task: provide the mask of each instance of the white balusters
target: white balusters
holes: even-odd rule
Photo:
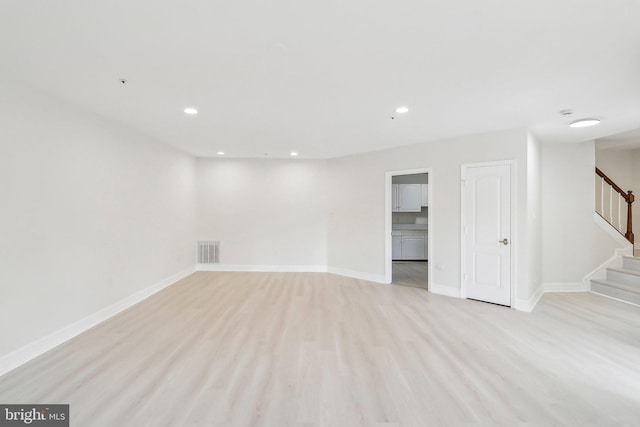
[[[618,221],[618,227],[617,227],[620,232],[622,232],[622,213],[621,204],[622,196],[620,196],[619,193],[617,198],[618,200],[618,209],[617,213]]]
[[[634,196],[631,191],[627,192],[623,190],[600,170],[596,167],[595,192],[596,196],[595,207],[596,212],[613,227],[627,238],[633,244],[634,236],[632,229],[631,213],[634,200]]]
[[[601,205],[601,210],[600,214],[604,217],[604,199],[605,183],[604,178],[601,178],[601,200],[600,207]]]
[[[613,190],[610,186],[609,189],[609,222],[610,224],[614,224],[613,217]]]

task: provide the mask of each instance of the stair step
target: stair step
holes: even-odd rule
[[[635,276],[640,276],[640,270],[631,269],[625,268],[608,267],[607,270],[612,271],[614,271]]]
[[[593,279],[591,282],[591,291],[635,304],[640,305],[640,288],[619,283],[607,280],[597,280]]]
[[[623,268],[633,270],[640,271],[640,258],[638,257],[624,256],[623,259]]]
[[[640,287],[635,286],[622,283],[609,280],[592,279],[590,282],[600,284],[614,288],[624,290],[628,292],[635,293],[640,295]]]
[[[623,284],[631,286],[635,286],[636,288],[640,289],[640,271],[622,268],[610,268],[612,267],[606,269],[606,280]]]

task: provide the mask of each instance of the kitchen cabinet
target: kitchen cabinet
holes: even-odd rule
[[[392,230],[392,260],[428,260],[428,253],[427,234],[426,230]]]
[[[421,184],[421,206],[423,207],[427,207],[428,205],[428,184]]]
[[[398,210],[398,204],[399,206],[398,200],[399,196],[398,191],[399,184],[392,184],[392,212],[397,212]]]
[[[422,192],[421,184],[392,184],[392,212],[421,212]]]
[[[392,232],[392,259],[396,260],[398,259],[402,259],[402,254],[401,245],[402,237],[400,232]]]
[[[420,260],[425,259],[425,237],[423,232],[421,235],[403,235],[401,241],[402,259],[415,260]]]

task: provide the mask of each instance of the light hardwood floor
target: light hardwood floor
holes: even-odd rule
[[[199,273],[195,274],[31,362],[0,378],[0,403],[70,403],[72,426],[401,426],[640,426],[640,308],[588,293],[546,294],[533,313],[522,313],[505,307],[435,295],[416,288],[384,285],[322,273]]]

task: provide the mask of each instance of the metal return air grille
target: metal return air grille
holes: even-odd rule
[[[215,264],[219,263],[219,251],[220,241],[198,241],[198,264]]]

